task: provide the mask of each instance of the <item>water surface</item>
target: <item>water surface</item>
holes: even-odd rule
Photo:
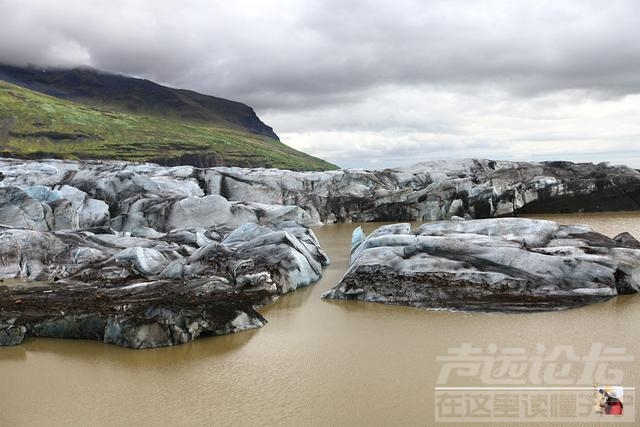
[[[320,300],[320,294],[336,284],[345,270],[352,230],[357,224],[328,225],[315,230],[332,261],[321,282],[309,288],[295,292],[260,310],[270,322],[262,329],[225,336],[208,338],[177,347],[135,351],[89,341],[30,338],[21,346],[0,349],[0,425],[207,425],[254,424],[431,425],[434,419],[434,389],[441,365],[435,362],[436,356],[446,355],[448,349],[466,342],[478,347],[534,347],[537,342],[551,348],[558,344],[573,345],[577,354],[585,355],[594,341],[613,347],[627,347],[627,354],[640,356],[640,296],[618,297],[607,302],[569,311],[515,315],[441,312],[366,303]],[[640,237],[640,212],[572,215],[536,215],[564,223],[587,223],[610,237],[625,230]],[[640,362],[621,364],[626,386],[640,385]],[[449,385],[482,386],[476,381],[452,381]],[[367,232],[377,224],[363,224]]]

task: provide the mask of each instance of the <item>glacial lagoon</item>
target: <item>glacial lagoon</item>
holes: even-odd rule
[[[609,347],[625,347],[627,356],[640,356],[640,297],[635,295],[616,297],[604,303],[566,311],[525,314],[494,314],[433,311],[367,303],[320,300],[320,294],[336,284],[346,268],[352,231],[359,223],[325,225],[314,230],[333,261],[317,284],[281,297],[279,301],[259,310],[270,322],[263,328],[225,336],[207,338],[179,346],[136,351],[91,341],[27,338],[22,346],[0,348],[0,425],[133,425],[326,424],[377,424],[432,425],[435,415],[435,386],[442,367],[435,357],[447,355],[448,350],[470,342],[474,347],[521,348],[534,349],[537,343],[551,349],[558,345],[571,345],[577,355],[586,355],[594,342]],[[626,230],[640,238],[640,212],[530,216],[565,223],[583,223],[610,237]],[[640,362],[636,360],[614,366],[622,371],[625,387],[640,385]],[[446,386],[482,386],[480,379],[451,376]],[[381,224],[363,223],[366,233]]]

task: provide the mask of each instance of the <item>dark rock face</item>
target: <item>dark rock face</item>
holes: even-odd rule
[[[412,233],[409,224],[397,224],[378,228],[367,238],[360,228],[354,232],[350,267],[338,285],[324,294],[324,298],[347,299],[405,305],[418,307],[492,311],[537,311],[570,308],[608,299],[619,294],[640,292],[640,250],[629,248],[584,226],[562,226],[553,222],[514,218],[426,223]]]
[[[612,238],[618,246],[620,246],[635,249],[640,249],[640,242],[636,239],[628,232],[624,232]]]
[[[175,167],[176,166],[189,165],[201,168],[206,168],[222,166],[228,166],[227,162],[221,157],[214,155],[196,155],[187,154],[175,157],[161,157],[153,158],[149,160],[152,163],[156,163],[163,166]]]
[[[538,189],[538,199],[527,204],[521,208],[521,212],[526,213],[593,211],[640,210],[640,188],[638,184],[638,176],[634,174],[632,169],[624,167],[613,167],[606,164],[576,164],[568,162],[545,162],[541,164],[544,176],[555,176],[558,183]]]
[[[203,336],[220,335],[259,327],[266,323],[265,319],[255,311],[254,306],[267,302],[273,295],[266,289],[258,289],[237,293],[222,279],[191,281],[185,284],[175,281],[159,281],[109,288],[98,286],[61,284],[36,286],[0,287],[0,305],[4,315],[14,316],[16,324],[4,329],[0,325],[0,345],[20,344],[25,335],[47,337],[92,339],[135,349],[181,344]]]

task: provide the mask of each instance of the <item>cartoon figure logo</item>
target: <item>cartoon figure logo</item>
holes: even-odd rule
[[[596,396],[596,402],[595,409],[597,413],[608,415],[623,415],[623,388],[619,386],[600,386]]]

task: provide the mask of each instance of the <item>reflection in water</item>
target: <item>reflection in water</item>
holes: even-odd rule
[[[295,310],[302,306],[311,296],[313,292],[312,287],[308,287],[304,288],[301,288],[295,292],[288,294],[280,299],[277,304],[271,304],[258,310],[268,319],[268,313],[275,311]]]
[[[22,360],[26,359],[26,350],[24,346],[11,346],[9,347],[0,347],[0,364],[4,360],[8,360],[12,359],[17,360]]]
[[[185,361],[191,362],[212,357],[223,354],[232,354],[248,343],[255,334],[256,330],[250,330],[242,333],[226,335],[219,337],[203,338],[201,342],[207,343],[216,342],[212,346],[193,345],[193,343],[172,347],[163,348],[164,352],[159,352],[152,349],[137,350],[109,345],[94,341],[76,340],[66,340],[51,338],[27,338],[22,346],[9,347],[9,349],[25,353],[27,348],[29,357],[49,354],[57,358],[67,359],[71,362],[86,362],[107,361],[111,364],[116,364],[123,368],[144,369],[162,369],[178,367]],[[3,355],[0,351],[0,361]]]
[[[640,322],[640,296],[619,297],[606,302],[568,311],[522,314],[453,313],[367,303],[320,300],[320,294],[336,284],[347,267],[351,232],[356,224],[328,225],[315,230],[332,261],[320,283],[281,298],[278,302],[260,310],[270,322],[263,328],[227,336],[207,338],[178,347],[135,351],[88,341],[29,339],[22,347],[0,348],[0,425],[58,425],[259,424],[393,424],[428,425],[434,420],[434,387],[441,367],[434,359],[467,341],[477,347],[497,346],[534,348],[538,342],[550,349],[557,345],[571,345],[577,354],[586,354],[594,343],[627,348],[627,354],[640,354],[640,330],[634,326]],[[626,230],[640,237],[640,213],[538,216],[573,223],[587,223],[610,236]],[[620,365],[627,386],[640,385],[640,364],[636,362]],[[452,378],[450,386],[482,386],[476,379]],[[365,232],[374,229],[379,224],[364,224]]]

